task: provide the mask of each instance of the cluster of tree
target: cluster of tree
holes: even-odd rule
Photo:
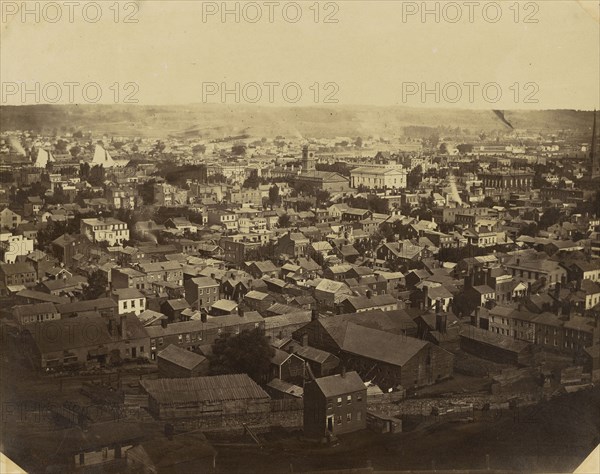
[[[87,283],[83,290],[82,296],[84,300],[92,300],[97,299],[105,295],[108,287],[108,281],[105,273],[100,270],[96,270],[89,275]]]
[[[87,181],[90,185],[95,186],[100,186],[104,183],[105,177],[105,171],[104,166],[98,165],[91,167],[89,163],[85,162],[80,165],[80,173],[81,179]]]
[[[379,213],[386,214],[389,212],[389,202],[386,200],[374,194],[369,194],[366,198],[361,196],[355,196],[350,197],[346,200],[347,204],[351,207],[362,209],[367,209],[375,213]]]
[[[227,333],[221,334],[212,347],[212,353],[209,358],[210,368],[210,374],[215,375],[245,373],[258,383],[265,383],[269,375],[270,361],[275,353],[268,340],[260,329],[245,330],[236,335]]]
[[[36,182],[31,184],[28,188],[11,188],[13,193],[12,201],[18,206],[21,207],[26,202],[29,197],[37,197],[44,198],[46,191],[50,188],[47,184],[40,182]]]
[[[423,179],[423,171],[421,165],[418,165],[409,172],[407,176],[407,188],[412,189],[418,188]]]
[[[231,152],[233,156],[244,156],[246,153],[247,148],[246,145],[240,144],[236,144],[232,146]]]
[[[227,183],[227,177],[221,173],[217,173],[210,175],[208,178],[208,182],[218,184],[223,183]]]
[[[597,191],[593,197],[579,204],[578,204],[576,212],[583,214],[587,214],[591,216],[595,216],[596,218],[600,217],[600,191]]]
[[[200,182],[207,182],[207,169],[206,165],[186,165],[174,167],[168,163],[163,163],[159,169],[159,174],[164,177],[167,183],[182,187],[188,179],[196,179]]]
[[[153,179],[138,185],[138,192],[140,197],[141,197],[144,204],[150,205],[154,204],[155,200],[154,185],[156,183]]]
[[[551,207],[544,212],[541,216],[538,225],[540,230],[545,230],[549,227],[560,222],[562,215],[560,209],[555,207]]]
[[[270,180],[258,176],[258,173],[255,169],[250,175],[244,182],[242,186],[243,188],[254,189],[258,189],[259,186],[263,184],[268,184]]]
[[[47,247],[54,240],[66,233],[79,233],[79,227],[80,217],[75,219],[71,219],[67,221],[50,221],[37,232],[37,239],[39,247],[43,249]]]
[[[194,145],[192,148],[192,152],[195,154],[204,154],[206,151],[206,146],[202,144],[197,144],[199,145]]]

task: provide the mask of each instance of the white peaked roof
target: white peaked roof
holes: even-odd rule
[[[91,165],[100,165],[106,168],[110,168],[116,166],[115,162],[108,152],[100,145],[96,145],[95,150],[94,156]]]
[[[38,152],[34,166],[40,168],[45,168],[49,162],[54,162],[55,160],[51,152],[48,151],[41,148],[38,151]]]

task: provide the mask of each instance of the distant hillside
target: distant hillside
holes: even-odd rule
[[[97,134],[157,137],[175,136],[185,138],[212,139],[247,134],[253,137],[296,136],[322,138],[345,136],[381,136],[388,137],[401,135],[403,127],[412,126],[432,127],[445,126],[480,131],[506,130],[506,126],[499,121],[492,111],[436,109],[419,109],[403,107],[340,106],[336,107],[275,107],[208,105],[169,106],[91,105],[36,105],[32,106],[0,106],[0,131],[15,130],[33,130],[37,132],[57,130],[89,130]],[[591,130],[592,112],[565,110],[545,111],[506,111],[506,117],[517,130],[537,130],[547,132],[559,130]]]

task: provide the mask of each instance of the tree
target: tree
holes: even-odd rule
[[[256,171],[252,171],[249,176],[244,182],[242,186],[244,188],[256,189],[258,188],[260,184],[260,180]]]
[[[540,218],[539,225],[539,229],[545,230],[549,227],[559,222],[561,215],[560,209],[554,207],[548,209],[544,212]]]
[[[315,194],[316,196],[317,206],[318,208],[319,204],[323,204],[327,203],[330,199],[331,195],[330,194],[327,190],[317,190]]]
[[[246,146],[242,144],[235,144],[237,145],[233,145],[231,151],[234,156],[242,156],[246,154]]]
[[[283,228],[285,228],[289,226],[291,220],[289,215],[288,214],[284,214],[280,216],[278,220],[278,227]]]
[[[202,144],[200,144],[193,146],[192,151],[195,154],[204,154],[206,151],[206,146]]]
[[[417,188],[420,184],[423,178],[423,174],[422,167],[418,165],[410,171],[407,177],[407,187],[412,189]]]
[[[483,199],[482,203],[484,207],[491,208],[494,206],[494,201],[492,197],[488,196],[487,196]]]
[[[71,147],[69,151],[74,159],[75,158],[81,153],[81,147],[77,145],[76,145],[72,147]]]
[[[269,374],[271,359],[275,353],[268,340],[260,329],[243,330],[240,334],[232,335],[227,333],[221,334],[212,347],[212,354],[209,359],[211,375],[246,373],[257,383],[266,383]]]
[[[88,278],[88,282],[87,286],[83,289],[83,300],[92,300],[97,299],[105,294],[108,285],[108,281],[106,275],[100,270],[96,270],[90,274]]]
[[[269,191],[269,203],[272,205],[277,205],[280,203],[279,188],[276,184],[270,188]]]
[[[227,177],[221,173],[216,173],[208,177],[208,181],[212,183],[226,183],[227,181]]]

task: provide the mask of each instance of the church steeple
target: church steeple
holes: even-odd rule
[[[302,164],[304,172],[311,171],[315,171],[315,159],[314,152],[310,151],[308,145],[305,145],[302,150]]]

